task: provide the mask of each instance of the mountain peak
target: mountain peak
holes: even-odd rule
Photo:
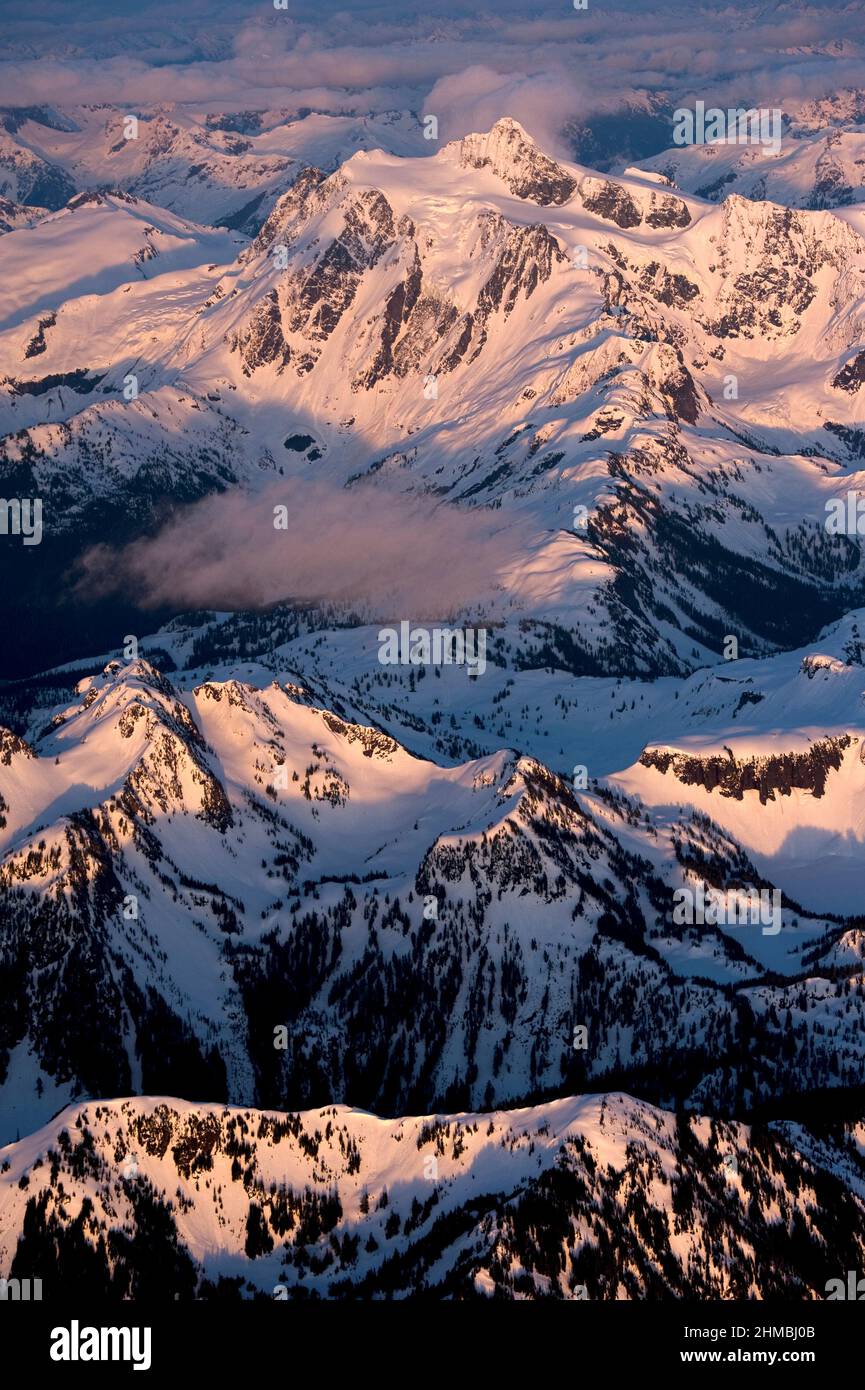
[[[118,188],[110,187],[87,190],[77,193],[67,201],[66,207],[70,211],[75,211],[86,206],[109,206],[121,202],[133,205],[138,205],[140,200]]]
[[[569,201],[577,187],[577,180],[561,166],[541,151],[521,125],[511,117],[503,117],[486,133],[466,135],[457,145],[461,167],[490,168],[516,196],[546,206],[563,204]]]
[[[511,116],[505,116],[498,119],[487,133],[487,138],[493,137],[510,139],[515,136],[528,145],[538,148],[535,142],[521,123]]]

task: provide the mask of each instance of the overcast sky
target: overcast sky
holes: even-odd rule
[[[616,109],[632,94],[646,91],[668,95],[678,104],[701,97],[709,102],[791,106],[805,98],[830,94],[846,86],[865,86],[865,0],[762,0],[701,5],[690,0],[590,0],[587,11],[575,11],[572,0],[438,0],[420,5],[411,0],[289,0],[288,11],[275,11],[272,0],[61,0],[39,7],[17,0],[0,0],[0,89],[6,104],[105,102],[141,107],[158,102],[184,102],[229,108],[308,105],[334,111],[409,108],[437,113],[446,137],[484,128],[505,112],[522,120],[537,137],[553,138],[568,119]]]

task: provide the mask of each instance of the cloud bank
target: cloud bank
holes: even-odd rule
[[[403,0],[291,0],[287,10],[274,10],[272,0],[186,0],[182,6],[157,0],[119,7],[114,0],[80,0],[63,7],[61,24],[54,10],[28,12],[15,0],[0,0],[5,60],[0,65],[4,102],[19,105],[105,102],[143,108],[158,103],[183,103],[241,109],[314,107],[334,112],[377,113],[392,108],[436,113],[447,139],[490,126],[500,115],[516,115],[536,139],[553,146],[563,127],[621,107],[649,93],[679,105],[702,97],[708,104],[791,105],[865,83],[865,38],[860,0],[739,0],[735,3],[692,4],[685,0],[592,0],[583,12],[567,0],[500,0],[486,9],[469,0],[439,0],[435,7]]]
[[[99,545],[84,555],[75,592],[86,601],[120,593],[142,607],[257,609],[282,600],[346,605],[374,620],[400,616],[439,618],[493,603],[498,580],[526,542],[512,523],[504,527],[499,513],[459,510],[446,504],[414,500],[378,489],[345,490],[316,482],[289,479],[255,495],[230,493],[212,496],[178,512],[155,537],[139,539],[120,549]]]

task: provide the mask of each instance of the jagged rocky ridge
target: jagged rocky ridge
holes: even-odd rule
[[[0,870],[0,983],[15,1006],[3,1014],[0,1058],[10,1117],[43,1114],[76,1093],[164,1092],[172,1079],[189,1097],[298,1108],[336,1099],[398,1114],[430,1108],[511,1104],[611,1077],[668,1104],[677,1099],[724,1114],[740,1114],[772,1098],[820,1087],[856,1088],[862,1061],[861,921],[816,916],[785,900],[783,953],[767,970],[759,934],[672,922],[672,887],[701,880],[727,892],[767,882],[732,835],[693,809],[654,824],[635,799],[603,785],[583,796],[533,758],[501,752],[449,769],[412,756],[391,737],[321,709],[303,686],[286,679],[258,689],[234,680],[175,685],[143,661],[81,682],[76,696],[30,744],[10,737],[0,769],[4,849]],[[576,1026],[588,1029],[585,1046],[573,1047]]]

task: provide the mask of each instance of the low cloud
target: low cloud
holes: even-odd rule
[[[120,593],[142,607],[258,609],[282,600],[345,605],[374,620],[408,615],[414,618],[441,618],[464,611],[491,611],[500,578],[526,543],[513,524],[504,524],[500,514],[417,500],[371,487],[349,490],[292,479],[255,495],[236,493],[215,495],[178,512],[155,537],[141,538],[124,547],[95,546],[84,555],[75,591],[80,599],[93,600]],[[286,530],[274,525],[288,517]]]
[[[619,91],[606,102],[595,93],[590,95],[572,75],[564,72],[531,75],[525,72],[501,73],[480,64],[443,78],[436,82],[424,104],[424,113],[438,116],[440,134],[443,140],[456,139],[469,132],[487,132],[503,115],[515,118],[544,149],[565,159],[573,156],[561,134],[565,123],[595,114],[604,109],[614,110],[621,104]]]
[[[495,7],[480,8],[469,0],[440,0],[433,9],[415,0],[292,0],[288,10],[275,10],[269,0],[189,0],[182,6],[151,0],[123,10],[112,0],[82,0],[59,26],[53,18],[27,14],[9,0],[0,0],[5,60],[0,67],[5,102],[18,104],[107,102],[143,108],[162,103],[287,110],[306,104],[312,91],[321,110],[376,113],[395,108],[435,113],[450,139],[491,125],[500,114],[517,116],[536,137],[553,149],[564,126],[627,106],[639,93],[650,92],[677,105],[699,96],[709,104],[794,105],[851,86],[865,86],[865,50],[859,1],[802,0],[795,4],[758,0],[702,5],[685,0],[595,0],[582,12],[565,0],[497,0]]]

